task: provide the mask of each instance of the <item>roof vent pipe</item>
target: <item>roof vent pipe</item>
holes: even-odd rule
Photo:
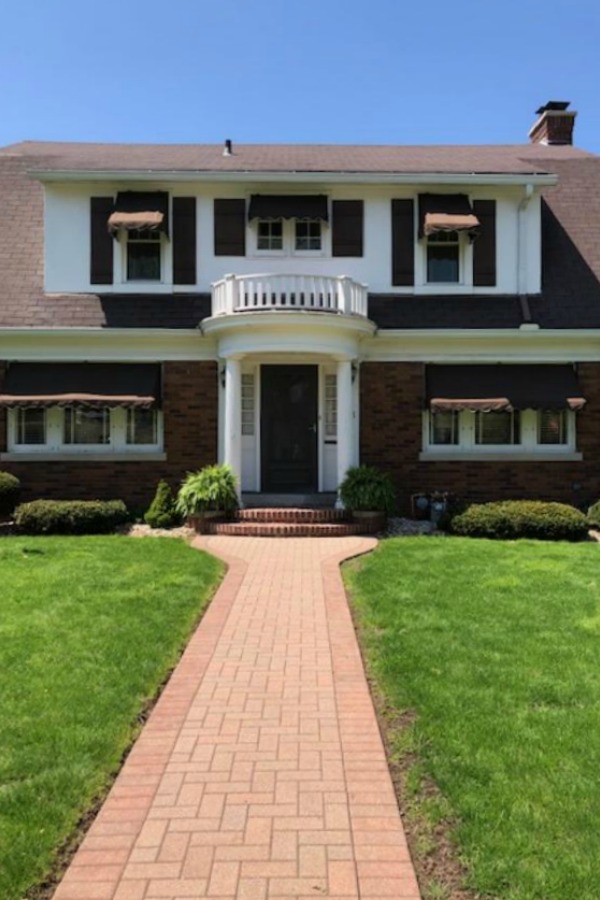
[[[232,154],[232,142],[230,139],[226,139],[224,143],[223,157],[224,156],[231,156]]]

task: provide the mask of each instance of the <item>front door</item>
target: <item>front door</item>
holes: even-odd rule
[[[317,428],[318,406],[318,368],[314,365],[262,365],[261,370],[261,452],[262,490],[267,492],[290,493],[304,493],[317,491]]]

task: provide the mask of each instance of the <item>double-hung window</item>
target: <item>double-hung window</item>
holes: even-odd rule
[[[149,230],[133,230],[127,232],[126,253],[126,273],[127,281],[161,281],[161,232]]]
[[[257,224],[257,249],[260,251],[283,251],[283,219],[277,219],[275,220],[260,220]]]
[[[320,220],[295,220],[295,251],[320,251],[322,248],[322,228]]]
[[[20,445],[32,446],[43,445],[46,443],[46,410],[42,408],[29,407],[31,408],[19,408],[14,411],[15,421],[15,436],[16,442]]]
[[[427,283],[451,284],[460,282],[460,243],[461,239],[459,233],[455,231],[445,232],[441,231],[427,236],[427,246],[426,277]]]
[[[322,254],[325,248],[324,241],[324,228],[321,220],[306,219],[258,219],[254,226],[255,232],[256,250],[258,254],[287,256],[309,254]]]

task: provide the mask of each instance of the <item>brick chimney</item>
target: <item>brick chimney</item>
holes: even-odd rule
[[[550,101],[535,112],[539,116],[529,131],[529,137],[532,143],[539,143],[549,145],[571,145],[573,141],[574,120],[577,112],[568,110],[570,101]]]

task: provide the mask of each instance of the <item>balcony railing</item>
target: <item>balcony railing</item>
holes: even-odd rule
[[[250,275],[228,275],[212,285],[212,315],[216,316],[241,312],[266,311],[282,309],[296,311],[304,310],[367,316],[367,286],[345,276],[334,277],[326,276],[270,274],[254,274]]]

